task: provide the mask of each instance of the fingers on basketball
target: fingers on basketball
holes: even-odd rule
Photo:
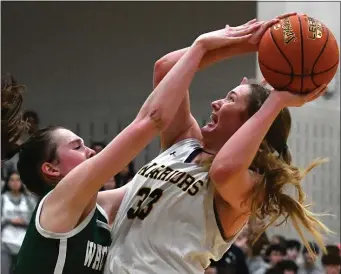
[[[251,36],[257,29],[261,27],[261,22],[260,24],[259,22],[251,26],[249,26],[240,30],[235,31],[233,34],[233,36],[245,36],[249,35]]]
[[[304,96],[305,97],[305,101],[308,102],[312,101],[318,98],[324,94],[327,90],[327,85],[324,84],[320,86],[311,92]]]

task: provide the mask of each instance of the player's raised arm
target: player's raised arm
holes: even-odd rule
[[[276,18],[266,22],[259,22],[255,19],[252,20],[240,26],[234,27],[227,26],[224,34],[231,37],[241,31],[249,30],[252,35],[249,39],[243,39],[219,48],[214,48],[206,52],[200,63],[198,68],[201,69],[228,58],[248,53],[257,51],[258,47],[258,42],[266,30],[272,25],[278,22],[279,18]],[[176,114],[168,127],[164,128],[161,132],[161,145],[164,150],[173,144],[183,139],[190,138],[200,139],[200,129],[197,122],[191,114],[190,109],[189,94],[186,92]],[[183,55],[187,52],[188,48],[184,48],[170,53],[164,56],[157,61],[154,66],[153,81],[154,87],[158,85],[160,81],[164,78],[171,69],[180,59]]]

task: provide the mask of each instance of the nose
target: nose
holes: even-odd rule
[[[87,147],[87,158],[91,158],[92,157],[97,154],[96,153],[94,150]]]
[[[221,100],[217,100],[213,102],[212,101],[211,105],[214,111],[218,111],[220,109],[221,105]]]

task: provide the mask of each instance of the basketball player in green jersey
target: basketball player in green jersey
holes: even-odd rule
[[[186,90],[202,58],[208,50],[212,50],[227,46],[235,42],[246,40],[263,24],[252,22],[231,34],[224,36],[216,36],[214,32],[205,35],[203,39],[196,41],[193,45],[154,90],[147,99],[132,123],[126,128],[100,152],[96,156],[94,151],[85,146],[82,139],[69,130],[61,127],[52,127],[41,130],[32,135],[28,141],[22,145],[18,165],[18,170],[23,181],[30,190],[42,198],[33,215],[26,236],[19,254],[15,274],[22,274],[61,274],[73,274],[77,273],[88,274],[101,273],[106,257],[110,243],[110,227],[123,197],[127,186],[111,191],[98,192],[102,185],[122,169],[161,131],[166,128],[176,113],[185,94],[174,92],[178,89]]]

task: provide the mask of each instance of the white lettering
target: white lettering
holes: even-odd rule
[[[108,247],[106,246],[104,247],[102,247],[102,257],[101,259],[100,266],[99,270],[102,270],[104,262],[105,262],[106,254],[107,256]]]
[[[95,270],[99,270],[101,271],[104,265],[106,256],[107,256],[108,248],[107,246],[103,246],[89,241],[87,243],[86,255],[85,256],[84,266],[90,267]],[[96,252],[96,257],[95,255]]]
[[[98,267],[99,269],[101,259],[102,247],[101,245],[97,244],[97,247],[96,256],[92,266],[93,269],[98,270]]]
[[[96,247],[96,246],[93,242],[89,241],[88,240],[87,245],[86,254],[84,264],[84,266],[90,267],[92,261],[95,253]]]

